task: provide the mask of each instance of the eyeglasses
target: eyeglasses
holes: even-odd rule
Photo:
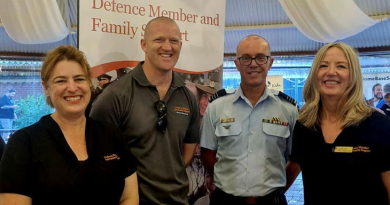
[[[252,58],[252,57],[248,55],[244,55],[236,59],[240,60],[239,61],[241,65],[246,66],[250,65],[254,59],[256,63],[258,65],[262,65],[267,63],[269,58],[270,58],[270,56],[260,55],[255,56],[257,57]]]
[[[161,100],[160,100],[155,103],[155,104],[158,114],[157,126],[157,130],[161,132],[165,133],[167,126],[167,108],[165,102]]]

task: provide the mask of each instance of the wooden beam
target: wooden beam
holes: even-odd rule
[[[21,60],[42,60],[43,58],[46,54],[44,53],[31,53],[13,52],[1,52],[0,50],[0,59],[4,59]]]

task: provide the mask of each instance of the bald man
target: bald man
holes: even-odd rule
[[[201,156],[206,169],[211,175],[216,188],[211,198],[211,205],[222,204],[233,204],[237,205],[246,204],[278,204],[287,205],[284,192],[299,173],[299,167],[286,163],[291,152],[292,139],[291,135],[298,112],[295,100],[278,91],[267,88],[266,78],[268,72],[271,68],[273,60],[268,42],[260,36],[252,35],[243,39],[237,46],[235,64],[241,76],[241,84],[237,90],[227,91],[227,94],[213,101],[208,107],[203,117],[201,133]]]
[[[196,145],[199,141],[199,111],[196,98],[192,92],[186,87],[184,82],[173,70],[179,58],[182,45],[180,29],[174,21],[165,17],[159,17],[152,20],[146,25],[144,38],[141,42],[141,47],[145,54],[145,61],[141,62],[132,72],[124,76],[107,88],[93,105],[90,116],[95,119],[107,121],[116,125],[124,132],[131,153],[135,156],[140,192],[140,204],[153,204],[188,205],[187,194],[189,190],[185,167],[191,162]]]

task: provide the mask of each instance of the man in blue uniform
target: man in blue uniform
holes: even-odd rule
[[[207,170],[213,178],[216,188],[211,198],[211,205],[220,204],[287,204],[284,192],[292,183],[300,171],[298,167],[286,163],[287,157],[290,153],[292,139],[291,135],[298,112],[295,100],[278,91],[266,88],[266,77],[273,63],[268,42],[260,36],[252,35],[243,39],[237,47],[235,64],[241,76],[241,85],[236,91],[229,92],[224,96],[217,99],[209,105],[204,116],[201,132],[202,159]]]
[[[11,129],[12,127],[13,120],[17,118],[15,113],[15,109],[19,107],[14,103],[13,98],[14,97],[16,92],[15,89],[11,88],[12,89],[9,89],[7,93],[0,98],[0,121],[2,125],[3,129]],[[10,134],[10,132],[4,132],[3,137],[4,141],[7,142]]]

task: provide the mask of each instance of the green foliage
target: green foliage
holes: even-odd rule
[[[19,106],[15,111],[17,116],[17,118],[15,121],[14,119],[13,128],[18,129],[28,126],[36,122],[43,116],[48,114],[53,113],[54,109],[53,109],[49,106],[46,103],[46,96],[44,95],[28,95],[26,98],[17,100],[16,104]]]

